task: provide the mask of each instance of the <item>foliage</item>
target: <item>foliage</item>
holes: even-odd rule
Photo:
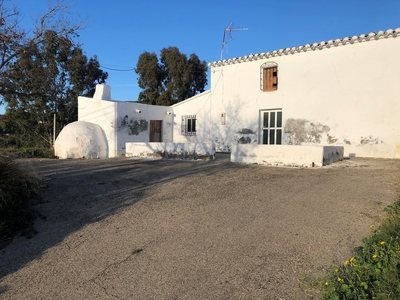
[[[137,120],[133,119],[129,119],[128,115],[125,115],[123,119],[122,117],[118,123],[118,129],[125,128],[127,128],[127,131],[129,135],[139,135],[139,133],[147,130],[148,128],[148,121],[144,119]]]
[[[50,7],[43,15],[38,18],[36,23],[33,25],[33,29],[30,33],[20,27],[20,16],[19,11],[15,8],[11,8],[7,5],[8,1],[0,0],[0,78],[3,79],[4,73],[10,69],[15,62],[18,55],[24,52],[27,44],[38,45],[44,42],[46,31],[54,31],[57,35],[69,38],[76,36],[79,26],[75,25],[71,25],[63,15],[64,8],[61,2],[57,2],[54,6]],[[2,80],[2,84],[0,87],[0,94],[4,95],[4,88],[7,88]]]
[[[160,57],[160,61],[155,53],[144,52],[139,57],[135,71],[139,75],[138,82],[139,87],[143,89],[139,96],[139,101],[143,103],[158,105],[171,105],[179,102],[193,96],[199,92],[203,92],[207,81],[206,75],[207,67],[205,61],[201,61],[196,54],[191,54],[189,58],[175,47],[161,49]]]
[[[15,144],[20,147],[49,148],[52,143],[54,113],[56,113],[56,127],[59,131],[65,125],[77,119],[77,95],[89,96],[93,95],[96,83],[103,83],[108,75],[100,69],[100,65],[96,56],[88,59],[84,54],[80,46],[75,43],[73,39],[77,34],[77,27],[67,26],[58,19],[59,7],[51,8],[40,20],[39,25],[31,36],[19,29],[17,15],[7,13],[4,2],[0,2],[0,12],[3,17],[0,24],[1,42],[4,50],[0,59],[0,93],[3,102],[7,103],[6,117],[0,121],[1,131],[15,136]],[[9,139],[6,143],[10,144]]]
[[[10,159],[0,155],[0,238],[7,238],[18,232],[25,234],[32,232],[34,216],[32,208],[32,200],[39,196],[39,185],[37,179],[29,175],[21,169]]]
[[[324,299],[400,299],[400,200],[387,208],[388,218],[378,229],[372,236],[364,240],[362,246],[356,249],[354,255],[341,266],[335,270],[325,284],[327,291]]]
[[[28,44],[25,51],[18,55],[13,67],[8,70],[3,78],[7,86],[12,86],[12,90],[7,89],[2,98],[7,104],[6,121],[9,127],[9,131],[23,136],[28,135],[35,138],[40,137],[42,142],[51,145],[53,125],[53,115],[56,111],[58,125],[58,129],[77,119],[77,95],[93,95],[96,82],[102,83],[108,75],[99,69],[99,63],[96,57],[88,60],[79,46],[75,46],[71,40],[64,37],[58,36],[54,31],[46,31],[43,43],[38,45]],[[27,95],[28,91],[32,94]]]

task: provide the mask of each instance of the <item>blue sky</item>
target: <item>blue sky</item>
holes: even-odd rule
[[[196,53],[200,58],[210,62],[219,59],[222,38],[224,27],[232,22],[234,27],[247,27],[248,31],[234,32],[223,56],[227,58],[300,45],[308,43],[400,27],[400,0],[320,0],[240,1],[236,0],[226,1],[208,0],[198,1],[168,0],[170,1],[154,0],[149,1],[121,0],[110,1],[102,0],[63,0],[67,6],[71,20],[82,25],[79,41],[88,56],[97,55],[102,65],[115,68],[133,68],[142,51],[159,52],[163,47],[176,46],[185,54]],[[114,99],[135,100],[140,92],[135,72],[119,72],[106,70],[109,74],[108,84],[112,85],[112,95]],[[22,13],[21,22],[26,28],[30,28],[33,19],[46,9],[52,1],[42,0],[15,0],[8,3],[18,7]]]

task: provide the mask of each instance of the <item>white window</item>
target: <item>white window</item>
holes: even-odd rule
[[[187,136],[191,136],[196,135],[196,116],[194,115],[184,115],[186,116],[182,116],[181,127],[181,134]]]
[[[261,125],[262,129],[261,134],[261,140],[262,144],[282,144],[282,110],[267,110],[265,111],[261,111]]]

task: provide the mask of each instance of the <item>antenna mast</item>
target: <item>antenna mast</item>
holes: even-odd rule
[[[225,49],[225,47],[228,43],[231,38],[232,40],[232,32],[235,31],[246,31],[249,29],[247,28],[232,28],[232,21],[228,26],[224,28],[223,38],[222,40],[221,49],[221,53],[220,58],[222,61],[223,57],[223,53]]]

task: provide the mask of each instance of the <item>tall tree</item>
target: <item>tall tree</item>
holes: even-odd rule
[[[7,86],[14,90],[5,90],[3,98],[7,105],[6,117],[9,122],[15,123],[15,129],[14,134],[40,136],[42,141],[51,142],[53,126],[53,114],[57,113],[57,127],[61,128],[68,123],[77,119],[77,95],[92,96],[96,83],[103,83],[107,77],[107,73],[103,72],[99,67],[99,63],[96,57],[87,58],[80,47],[75,45],[70,39],[58,36],[55,31],[46,31],[43,43],[39,44],[29,43],[24,50],[18,55],[14,64],[5,74],[4,78],[8,82]]]
[[[191,54],[189,58],[175,47],[161,49],[159,60],[155,53],[144,52],[139,57],[135,71],[139,75],[138,82],[139,86],[142,90],[138,100],[143,103],[162,105],[172,105],[195,95],[199,92],[203,92],[207,82],[207,66],[205,61],[201,61],[196,54]]]
[[[137,65],[135,70],[138,75],[139,73],[138,83],[139,87],[143,89],[139,96],[139,100],[140,102],[154,105],[158,104],[157,100],[163,91],[162,83],[165,78],[165,73],[161,67],[158,60],[156,53],[143,52],[139,57]]]
[[[79,28],[79,25],[71,25],[64,16],[64,12],[65,8],[61,2],[58,2],[39,17],[33,25],[31,31],[27,31],[21,28],[19,23],[20,19],[19,11],[15,8],[11,8],[8,0],[0,0],[0,95],[2,96],[7,92],[11,91],[13,87],[6,85],[11,82],[4,80],[7,71],[14,65],[18,55],[27,50],[27,45],[39,45],[44,42],[47,30],[53,31],[59,36],[70,38],[77,36]],[[1,97],[0,102],[1,105]]]
[[[89,96],[93,95],[96,83],[103,83],[108,75],[100,69],[100,64],[95,56],[89,59],[85,56],[81,47],[73,41],[77,33],[77,27],[68,26],[58,19],[59,7],[51,8],[39,21],[33,35],[29,35],[18,28],[17,12],[7,10],[2,0],[0,2],[0,100],[7,104],[6,116],[2,121],[2,127],[15,136],[26,145],[33,146],[50,146],[52,138],[53,116],[57,112],[57,128],[60,129],[66,124],[77,119],[77,95],[84,95]]]

